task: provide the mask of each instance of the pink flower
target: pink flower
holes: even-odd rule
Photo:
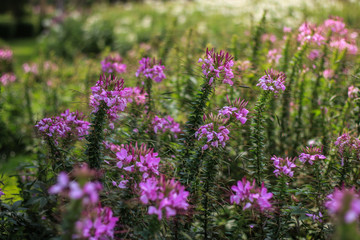
[[[313,50],[309,53],[309,54],[308,58],[312,61],[314,61],[316,59],[320,56],[320,54],[319,50],[315,50],[317,49]]]
[[[323,74],[326,79],[331,79],[334,75],[334,71],[331,69],[328,69],[324,70]]]
[[[213,82],[217,80],[217,79],[222,80],[222,83],[225,83],[230,85],[231,86],[233,85],[233,81],[230,79],[234,78],[234,75],[231,68],[234,65],[233,58],[229,53],[225,53],[224,51],[217,52],[213,49],[209,51],[207,48],[206,53],[204,58],[199,58],[199,59],[198,63],[202,63],[202,67],[203,73],[209,81],[208,85],[212,85]]]
[[[348,53],[353,55],[357,54],[358,49],[356,45],[354,44],[349,43],[343,38],[339,39],[341,40],[334,40],[330,42],[330,47],[340,49],[338,50],[342,51],[346,49]]]
[[[174,137],[177,138],[177,137],[176,133],[180,133],[181,132],[180,125],[179,123],[175,122],[173,118],[171,116],[167,116],[164,118],[160,118],[157,116],[155,116],[152,121],[153,129],[155,133],[159,133],[157,132],[160,131],[163,133],[164,133],[167,131],[174,133]]]
[[[59,173],[59,174],[57,178],[57,184],[53,185],[49,190],[49,193],[52,194],[57,194],[61,192],[66,188],[67,188],[69,183],[69,179],[66,173],[63,172]]]
[[[284,27],[283,30],[284,33],[290,33],[292,30],[292,28],[288,27]]]
[[[314,161],[326,159],[326,157],[325,156],[320,154],[322,151],[322,149],[315,147],[307,147],[303,149],[303,152],[299,157],[300,162],[304,163],[309,162],[310,166],[311,164],[312,166]]]
[[[278,54],[278,50],[276,49],[271,49],[273,50],[269,50],[267,57],[268,57],[268,62],[271,63],[275,63],[277,64],[282,55],[280,54]]]
[[[128,95],[129,96],[128,101],[130,103],[134,102],[138,105],[142,105],[146,103],[146,98],[147,94],[142,88],[136,87],[126,87],[128,88],[124,88],[124,92],[128,92],[127,96]]]
[[[359,90],[357,87],[351,86],[348,88],[348,97],[351,99],[356,98],[358,94]]]
[[[214,125],[213,123],[209,123],[200,127],[195,134],[195,135],[198,139],[199,140],[206,137],[206,143],[202,148],[202,150],[205,150],[213,147],[218,148],[220,144],[223,147],[225,147],[226,143],[229,139],[228,133],[229,135],[230,131],[224,126],[220,126],[217,131],[214,131]]]
[[[155,59],[154,57],[152,61],[151,60],[148,56],[148,58],[144,58],[139,61],[140,66],[137,71],[136,73],[136,77],[138,77],[142,75],[147,78],[149,78],[156,82],[160,82],[167,77],[165,76],[164,72],[165,66],[161,65],[161,61],[160,60],[158,64]]]
[[[112,56],[111,55],[106,57],[101,63],[102,67],[102,71],[105,73],[110,73],[108,74],[115,73],[122,73],[126,72],[126,64],[124,64],[122,63],[123,59],[121,58],[119,54],[116,54]]]
[[[26,63],[22,65],[23,69],[25,73],[30,73],[34,75],[38,75],[38,65],[35,63]]]
[[[127,99],[129,96],[129,92],[124,90],[123,84],[124,84],[123,79],[119,79],[110,75],[107,78],[105,75],[101,75],[99,80],[94,87],[91,88],[92,94],[90,97],[90,104],[93,108],[93,113],[98,112],[101,105],[103,104],[106,109],[107,115],[110,121],[115,121],[118,117],[118,113],[124,111],[127,105]]]
[[[307,216],[311,218],[314,222],[317,221],[321,223],[322,221],[322,219],[321,219],[323,216],[321,212],[317,213],[319,214],[304,214]]]
[[[273,162],[275,168],[276,169],[272,172],[275,173],[275,176],[278,177],[281,175],[290,176],[288,177],[293,177],[294,172],[293,172],[292,168],[295,168],[296,166],[294,162],[295,159],[288,158],[288,157],[284,159],[279,157],[277,157],[274,155],[271,159]]]
[[[8,84],[16,81],[16,76],[12,73],[5,73],[1,75],[0,79],[0,83],[4,85],[4,86],[8,85]]]
[[[0,61],[11,62],[13,57],[13,52],[9,49],[0,49]]]
[[[348,30],[346,29],[345,24],[342,19],[338,18],[334,19],[329,19],[325,20],[324,25],[324,27],[331,29],[332,32],[339,33],[340,35],[344,35],[347,34]]]
[[[329,199],[325,202],[325,206],[329,211],[331,215],[343,216],[345,218],[341,220],[343,220],[347,223],[351,223],[359,219],[360,213],[360,198],[358,192],[355,192],[354,188],[349,189],[345,188],[339,189],[335,188],[334,192],[326,197]]]
[[[305,22],[298,28],[299,33],[297,38],[300,43],[301,41],[301,44],[304,44],[305,42],[314,43],[320,46],[321,45],[325,43],[325,37],[322,36],[322,31],[321,27],[318,27],[314,24],[309,23]]]
[[[58,137],[69,140],[74,139],[83,139],[85,135],[88,135],[88,131],[90,127],[90,123],[83,120],[85,116],[81,113],[77,112],[70,112],[68,108],[66,111],[59,116],[54,117],[50,118],[45,118],[39,121],[35,126],[41,134],[45,137],[53,137],[55,144],[58,144]]]
[[[162,174],[159,179],[154,178],[149,178],[139,184],[141,191],[141,195],[140,199],[142,203],[151,205],[148,210],[148,214],[152,215],[153,214],[158,215],[158,219],[161,220],[164,212],[165,212],[166,218],[169,218],[176,215],[180,213],[188,208],[187,198],[190,193],[184,190],[186,189],[173,179],[171,180],[166,180]]]
[[[285,91],[286,88],[284,84],[285,83],[286,75],[282,72],[280,72],[280,73],[272,69],[269,70],[264,72],[267,74],[263,76],[259,79],[259,83],[257,85],[267,91],[271,91],[275,93],[279,93],[279,91]]]
[[[113,213],[111,209],[107,207],[102,208],[98,207],[84,212],[83,211],[81,219],[76,222],[76,229],[77,233],[74,237],[74,239],[87,239],[98,240],[113,239],[114,235],[114,229],[117,222],[119,218],[117,217],[113,217]]]
[[[230,201],[232,204],[235,203],[243,206],[243,210],[250,208],[260,209],[260,212],[271,208],[272,206],[269,200],[272,198],[273,194],[267,192],[267,188],[264,187],[264,183],[262,183],[261,187],[257,188],[255,185],[255,180],[251,183],[244,178],[236,183],[238,184],[231,187],[231,188],[235,193],[230,196]]]

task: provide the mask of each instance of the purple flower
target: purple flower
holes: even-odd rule
[[[176,133],[180,133],[181,132],[180,125],[179,123],[175,122],[173,118],[171,116],[167,116],[164,118],[160,118],[157,116],[155,116],[152,121],[153,129],[155,133],[158,133],[158,131],[162,131],[162,133],[165,133],[167,131],[174,133],[174,137],[177,138],[177,137]]]
[[[206,138],[206,143],[202,148],[202,150],[205,150],[213,147],[218,148],[220,144],[223,147],[225,147],[226,143],[229,139],[228,133],[229,135],[230,131],[224,126],[222,126],[218,127],[217,131],[214,130],[214,125],[213,123],[209,123],[200,127],[195,134],[195,135],[198,139],[199,140],[203,138]]]
[[[321,219],[323,216],[321,212],[317,213],[319,214],[304,214],[307,216],[311,218],[314,222],[316,221],[321,223],[322,221],[322,219]]]
[[[300,26],[298,30],[299,32],[297,39],[301,44],[304,44],[305,42],[314,43],[318,45],[319,46],[325,43],[325,37],[322,36],[322,28],[320,27],[318,27],[314,24],[309,23],[305,22]]]
[[[69,183],[69,179],[66,173],[64,172],[60,172],[57,178],[57,184],[53,185],[49,190],[49,193],[52,194],[57,194],[61,192],[66,188],[67,188]]]
[[[107,78],[105,75],[101,75],[99,80],[94,87],[91,88],[92,94],[90,97],[90,104],[93,108],[93,113],[97,113],[102,103],[105,103],[106,112],[110,121],[115,121],[118,117],[118,113],[124,111],[126,107],[127,103],[127,99],[129,96],[129,92],[124,90],[123,86],[124,82],[123,79],[119,79],[110,75]]]
[[[246,108],[245,108],[248,102],[246,102],[243,100],[241,100],[240,98],[236,100],[232,104],[228,98],[229,105],[230,104],[232,105],[230,106],[226,106],[219,110],[218,115],[219,116],[224,116],[228,118],[234,117],[235,119],[239,121],[243,124],[245,124],[247,120],[247,116],[249,112]]]
[[[303,149],[303,153],[300,154],[299,158],[300,162],[304,163],[309,162],[310,166],[311,164],[312,166],[314,161],[326,159],[327,158],[323,155],[321,155],[322,149],[315,147],[307,147]]]
[[[295,168],[296,166],[294,162],[295,158],[294,159],[288,158],[288,157],[284,159],[279,157],[277,157],[274,155],[271,159],[273,162],[275,169],[273,173],[275,173],[276,177],[278,177],[281,175],[285,175],[291,177],[293,177],[294,172],[293,172],[292,168]]]
[[[126,87],[128,88],[124,88],[125,93],[126,92],[129,92],[128,95],[129,96],[128,101],[130,103],[134,102],[138,105],[142,105],[146,103],[146,98],[147,94],[142,88],[136,87]]]
[[[53,137],[55,144],[58,144],[58,138],[71,139],[83,139],[84,136],[88,134],[88,131],[90,127],[90,123],[83,120],[85,116],[81,113],[77,112],[71,112],[67,110],[59,116],[50,118],[45,118],[39,121],[35,126],[40,133],[45,137]]]
[[[357,97],[358,95],[359,90],[358,88],[353,86],[349,86],[348,91],[348,97],[351,99],[353,99]],[[1,79],[0,81],[1,83]]]
[[[229,53],[225,53],[224,51],[217,52],[213,49],[209,51],[207,48],[206,52],[205,57],[199,59],[198,63],[202,63],[202,67],[203,73],[209,80],[209,85],[212,85],[213,82],[218,79],[223,81],[222,82],[230,85],[231,86],[233,85],[233,81],[230,79],[234,78],[234,75],[231,68],[234,65],[233,58]]]
[[[176,215],[180,213],[188,208],[187,198],[190,193],[184,190],[186,189],[173,179],[171,180],[166,180],[162,174],[159,179],[154,178],[149,178],[145,181],[139,184],[141,191],[141,195],[140,199],[142,203],[151,205],[148,210],[148,214],[153,214],[158,215],[158,219],[161,220],[164,212],[165,212],[166,218],[169,218]]]
[[[279,91],[285,91],[286,88],[284,84],[285,83],[286,75],[282,72],[280,72],[280,73],[272,69],[265,71],[265,74],[267,74],[263,76],[259,79],[259,83],[256,85],[259,86],[264,89],[263,90],[267,91],[271,91],[275,93],[279,93]]]
[[[101,63],[102,67],[102,71],[105,73],[111,74],[114,73],[122,73],[126,72],[126,64],[124,64],[122,63],[123,59],[121,58],[119,54],[116,54],[112,56],[111,55],[106,57]]]
[[[260,188],[255,186],[255,180],[251,183],[244,177],[242,180],[237,182],[237,185],[232,186],[231,188],[235,193],[230,196],[230,203],[235,203],[243,206],[243,211],[249,208],[260,209],[260,211],[271,209],[272,206],[269,200],[272,198],[273,194],[267,192],[267,188],[264,186],[263,182]]]
[[[9,49],[0,49],[0,61],[9,62],[11,62],[13,57],[13,52]]]
[[[345,217],[341,220],[343,220],[347,223],[351,223],[359,219],[360,213],[360,198],[358,192],[355,192],[354,188],[349,189],[345,188],[339,189],[335,188],[334,192],[326,197],[329,199],[325,202],[325,206],[329,211],[330,214]]]
[[[142,75],[147,78],[149,78],[156,82],[160,82],[167,77],[165,76],[164,72],[165,66],[161,65],[161,61],[160,61],[157,63],[154,57],[152,61],[151,60],[148,56],[148,58],[144,58],[139,61],[140,66],[138,69],[136,73],[136,77],[140,77]]]
[[[114,235],[114,229],[119,218],[117,217],[113,217],[113,211],[108,207],[100,208],[102,207],[98,207],[84,212],[83,211],[81,219],[76,222],[76,227],[77,233],[74,237],[74,239],[87,239],[98,240],[113,239]]]
[[[6,195],[5,194],[0,187],[0,198],[2,195]]]
[[[38,65],[35,63],[24,63],[22,66],[25,73],[30,73],[34,75],[38,75],[39,71],[38,73]]]
[[[5,73],[1,75],[0,79],[0,83],[5,86],[8,85],[8,84],[16,81],[16,75],[15,77],[14,73]]]

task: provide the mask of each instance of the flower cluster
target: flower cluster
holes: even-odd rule
[[[226,106],[219,110],[218,115],[219,116],[223,116],[227,118],[229,118],[233,117],[237,120],[241,122],[243,124],[245,124],[247,120],[247,116],[249,112],[246,108],[245,108],[248,102],[244,102],[246,101],[239,98],[232,103],[230,101],[228,97],[227,98],[228,101],[231,106]]]
[[[146,103],[146,99],[147,93],[142,89],[144,88],[134,87],[128,87],[123,89],[125,90],[123,91],[127,92],[128,97],[129,95],[128,102],[130,103],[134,102],[138,105],[141,105]]]
[[[11,62],[13,57],[13,52],[9,49],[0,49],[0,60],[3,61]]]
[[[144,204],[148,204],[151,205],[148,210],[148,214],[152,215],[153,214],[157,215],[159,220],[161,221],[164,211],[167,218],[177,215],[183,211],[187,210],[188,206],[187,199],[189,192],[185,191],[185,188],[178,182],[173,179],[171,180],[166,180],[162,174],[159,180],[153,177],[147,179],[139,184],[141,191],[140,201]]]
[[[35,126],[41,134],[45,135],[43,136],[53,137],[56,144],[58,144],[57,139],[58,137],[63,138],[77,138],[81,139],[87,134],[90,127],[90,123],[83,120],[85,116],[78,112],[71,112],[67,110],[59,116],[54,117],[50,118],[45,118],[39,121]]]
[[[4,74],[0,76],[0,83],[5,86],[8,85],[8,84],[16,81],[16,76],[12,73],[4,73]]]
[[[49,189],[49,194],[59,194],[64,197],[66,197],[74,201],[81,201],[82,205],[82,212],[80,216],[73,216],[78,218],[75,224],[75,231],[76,231],[72,237],[75,239],[92,239],[96,240],[109,239],[113,239],[115,225],[118,220],[118,217],[113,217],[113,213],[111,209],[107,207],[102,208],[100,205],[100,201],[99,194],[102,189],[102,185],[96,181],[87,181],[88,178],[94,176],[95,172],[89,169],[86,164],[79,168],[74,168],[73,175],[79,179],[79,182],[75,181],[70,181],[69,177],[65,172],[61,172],[57,178],[57,183]],[[68,212],[67,214],[72,214],[72,212]]]
[[[162,131],[164,133],[169,130],[171,132],[175,134],[175,138],[177,138],[177,137],[176,133],[180,133],[181,132],[180,125],[179,123],[175,122],[173,118],[171,116],[167,116],[163,118],[159,118],[158,116],[155,116],[152,120],[153,129],[155,133],[158,133],[158,131]]]
[[[244,177],[242,180],[237,182],[237,185],[233,185],[231,188],[235,193],[230,196],[230,201],[233,205],[233,203],[240,204],[243,206],[243,211],[249,208],[260,209],[261,211],[269,209],[272,207],[271,203],[268,201],[272,198],[273,194],[268,192],[263,182],[260,188],[255,186],[255,180],[251,183]]]
[[[309,23],[305,22],[300,26],[298,30],[299,32],[297,39],[302,44],[304,44],[306,42],[312,42],[320,46],[321,45],[325,43],[325,39],[322,34],[322,28],[320,27],[318,27],[314,24]]]
[[[107,56],[102,62],[101,60],[102,70],[105,73],[111,74],[112,73],[122,73],[126,72],[126,64],[124,64],[122,63],[123,59],[121,58],[119,54],[116,54],[112,56]]]
[[[334,192],[327,196],[328,200],[325,202],[325,206],[329,211],[330,214],[340,216],[344,218],[343,220],[347,223],[353,222],[359,219],[360,213],[360,197],[358,193],[352,187],[351,189],[343,188],[341,189],[335,188]]]
[[[230,79],[234,78],[234,75],[231,68],[234,65],[233,58],[229,53],[225,53],[224,51],[217,52],[213,49],[209,51],[207,48],[206,53],[204,59],[200,58],[198,62],[198,63],[202,63],[202,67],[203,73],[209,80],[209,85],[213,85],[211,84],[217,79],[222,79],[222,82],[230,85],[231,86],[233,85],[233,81]]]
[[[356,45],[351,43],[349,43],[343,38],[342,38],[338,40],[334,40],[330,42],[330,47],[338,49],[341,51],[345,50],[346,49],[349,54],[355,55],[357,53],[358,49]]]
[[[220,144],[224,148],[226,144],[226,143],[229,139],[228,133],[229,135],[230,131],[224,126],[222,126],[218,127],[217,131],[214,130],[214,123],[210,123],[202,126],[196,131],[195,135],[198,139],[199,140],[203,138],[207,138],[206,143],[202,148],[202,150],[205,150],[212,147],[218,148]]]
[[[279,91],[285,91],[286,88],[284,84],[285,83],[286,75],[282,72],[280,72],[280,73],[272,69],[269,70],[264,72],[267,75],[262,76],[259,80],[259,84],[258,82],[257,86],[260,86],[263,90],[275,92],[273,93],[279,93]]]
[[[139,61],[140,66],[137,71],[136,73],[136,77],[138,77],[142,75],[145,77],[150,79],[156,82],[160,82],[167,77],[165,76],[164,72],[165,66],[161,65],[161,61],[160,60],[158,64],[155,59],[155,58],[151,61],[152,60],[148,57],[149,58],[144,58]]]
[[[315,147],[307,147],[303,149],[303,153],[300,154],[299,158],[300,162],[304,163],[308,162],[311,165],[313,165],[314,161],[326,159],[326,157],[325,156],[320,153],[322,153],[322,149]]]
[[[351,99],[353,99],[357,97],[359,92],[359,88],[358,88],[354,86],[350,86],[348,89],[348,97]]]
[[[317,213],[319,214],[311,213],[313,214],[309,213],[311,214],[304,214],[307,216],[311,218],[314,222],[316,221],[321,223],[322,222],[322,218],[323,216],[321,212]]]
[[[118,112],[124,111],[126,107],[127,103],[127,97],[129,96],[129,92],[125,91],[123,86],[124,82],[123,79],[119,79],[115,77],[102,75],[99,80],[94,87],[91,87],[92,93],[90,97],[90,105],[94,108],[93,113],[97,113],[102,103],[106,104],[105,105],[107,114],[110,121],[115,121],[118,117]]]
[[[295,159],[288,158],[288,157],[284,159],[280,157],[276,157],[275,154],[271,159],[273,162],[275,168],[277,168],[272,172],[275,173],[276,177],[278,177],[281,175],[286,175],[290,177],[293,177],[294,171],[291,169],[293,168],[297,167],[296,166],[294,162]]]
[[[35,63],[24,63],[22,66],[23,70],[25,73],[29,73],[34,75],[38,75],[39,71],[38,70],[38,65]]]
[[[283,56],[280,53],[279,54],[277,49],[271,49],[273,50],[269,50],[267,57],[268,58],[268,62],[271,63],[276,63],[276,65],[279,61],[279,59]]]
[[[142,178],[145,179],[153,175],[159,175],[158,167],[159,167],[160,158],[158,157],[158,153],[154,152],[154,148],[147,149],[144,144],[140,146],[140,149],[136,144],[135,147],[128,145],[122,146],[116,154],[117,161],[116,166],[120,169],[122,169],[127,172],[137,172],[142,173]]]
[[[114,229],[117,222],[119,218],[117,217],[113,217],[113,211],[108,207],[103,207],[103,208],[99,206],[83,212],[81,219],[77,221],[75,226],[77,233],[73,238],[76,239],[91,239],[98,240],[109,239],[113,239],[114,235]]]
[[[68,175],[64,172],[60,172],[57,178],[57,183],[50,188],[49,191],[50,194],[59,194],[70,199],[77,200],[81,199],[84,205],[95,204],[99,201],[99,193],[102,189],[101,183],[97,182],[88,182],[81,186],[78,182],[74,181],[70,181]]]
[[[334,144],[336,145],[341,156],[342,155],[346,152],[350,152],[354,150],[358,152],[359,149],[360,151],[360,141],[358,138],[354,137],[347,133],[344,133],[344,134],[338,137]]]

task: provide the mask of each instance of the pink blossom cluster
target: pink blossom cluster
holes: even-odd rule
[[[255,180],[251,183],[244,177],[242,180],[237,182],[237,185],[233,185],[231,188],[235,193],[230,196],[230,203],[242,204],[244,210],[251,208],[256,209],[260,209],[260,211],[269,210],[272,206],[269,200],[272,198],[273,194],[268,192],[263,182],[260,188],[255,186]]]
[[[326,159],[326,156],[322,155],[322,149],[315,147],[307,147],[303,149],[303,153],[300,154],[299,158],[300,162],[304,163],[308,162],[311,165],[313,165],[314,161],[316,161]]]
[[[155,177],[149,178],[139,184],[141,191],[140,201],[144,204],[148,204],[151,205],[148,210],[148,214],[150,215],[154,214],[157,215],[159,220],[161,220],[165,211],[166,218],[169,218],[187,210],[188,206],[187,199],[189,192],[184,190],[186,189],[178,182],[173,179],[169,180],[165,179],[164,175],[160,175],[160,179],[156,179]]]
[[[217,131],[214,130],[214,123],[210,123],[202,126],[196,131],[195,135],[198,139],[199,140],[203,138],[206,138],[206,143],[202,148],[202,150],[205,150],[213,147],[218,148],[220,144],[223,147],[225,147],[226,143],[229,139],[228,133],[229,135],[230,131],[224,126],[222,126],[218,127]]]
[[[24,63],[22,66],[24,72],[26,73],[30,73],[34,75],[38,75],[39,71],[38,70],[38,65],[35,63]]]
[[[267,57],[268,58],[268,62],[271,63],[276,63],[276,65],[279,61],[279,60],[282,56],[279,52],[278,54],[278,49],[273,49],[269,50]]]
[[[275,35],[273,34],[268,34],[266,33],[262,35],[261,38],[262,42],[264,42],[268,41],[272,43],[275,43],[277,39]]]
[[[338,137],[334,144],[335,144],[336,147],[337,145],[338,151],[341,155],[345,152],[348,151],[354,151],[354,150],[358,152],[360,149],[360,140],[357,138],[352,136],[348,133],[344,133],[344,134]]]
[[[299,31],[297,39],[301,44],[304,44],[305,42],[314,43],[318,45],[319,46],[325,43],[325,38],[322,34],[322,28],[320,27],[318,27],[314,24],[310,24],[312,23],[305,22],[299,27],[298,31]]]
[[[353,99],[357,97],[359,92],[359,88],[358,88],[354,86],[349,86],[348,89],[348,97],[351,99]]]
[[[308,58],[312,61],[313,61],[318,58],[319,58],[320,54],[319,50],[315,49],[311,51],[310,52]]]
[[[233,58],[229,53],[225,53],[224,51],[217,52],[213,49],[209,51],[207,48],[206,53],[204,58],[199,58],[198,63],[202,63],[202,67],[203,73],[209,80],[209,85],[213,85],[211,84],[217,79],[221,80],[222,78],[222,82],[230,85],[231,86],[233,85],[233,81],[230,79],[234,78],[234,75],[232,69],[233,64],[234,66]]]
[[[16,81],[16,77],[14,73],[5,73],[1,75],[0,79],[0,83],[5,86],[8,85],[8,84]]]
[[[177,137],[176,133],[180,133],[181,132],[180,125],[179,123],[175,122],[173,118],[171,116],[167,116],[163,118],[161,118],[157,116],[155,116],[152,120],[153,129],[155,133],[159,133],[157,132],[160,131],[163,133],[164,133],[167,131],[174,133],[174,137],[177,138]]]
[[[285,83],[286,75],[282,72],[278,72],[275,70],[271,69],[267,71],[265,71],[265,74],[267,74],[263,76],[259,79],[259,83],[256,85],[259,86],[264,90],[267,91],[271,91],[275,93],[279,93],[279,91],[285,91],[286,88],[284,84]]]
[[[99,199],[99,193],[102,189],[102,185],[98,182],[88,182],[81,186],[78,182],[74,181],[70,181],[70,180],[66,172],[61,172],[57,177],[57,183],[51,187],[50,186],[49,193],[52,194],[59,194],[65,197],[75,200],[81,199],[83,204],[86,205],[94,204],[98,203]]]
[[[146,99],[147,93],[142,89],[144,88],[134,87],[128,87],[123,89],[125,90],[124,91],[129,93],[127,94],[130,97],[127,99],[129,103],[135,102],[138,105],[142,105],[146,103]]]
[[[116,165],[118,168],[131,173],[142,173],[142,178],[145,179],[150,177],[154,175],[159,175],[159,171],[158,171],[160,159],[157,152],[154,152],[154,149],[150,148],[148,150],[144,144],[139,148],[136,146],[129,145],[121,146],[120,150],[116,154],[117,161]]]
[[[327,196],[328,200],[325,202],[325,206],[328,210],[331,215],[335,215],[344,217],[344,221],[347,223],[351,223],[359,219],[360,213],[360,197],[358,192],[353,188],[350,189],[346,188],[338,189],[340,188],[335,188],[334,192]]]
[[[242,100],[238,107],[232,106],[226,106],[219,110],[218,115],[220,116],[224,116],[228,118],[234,117],[237,120],[241,122],[241,124],[245,124],[247,120],[247,116],[249,112],[245,107],[247,104],[248,103],[243,100]]]
[[[99,80],[94,87],[91,87],[92,93],[90,97],[90,105],[95,109],[91,112],[95,113],[98,112],[100,107],[102,103],[105,103],[106,112],[110,121],[115,121],[118,117],[118,113],[124,111],[126,107],[127,103],[127,99],[129,96],[129,92],[124,90],[123,83],[124,85],[124,79],[119,79],[115,77],[110,75],[106,76],[107,75],[101,75]]]
[[[342,19],[338,18],[333,18],[335,19],[328,19],[324,21],[324,27],[331,30],[332,32],[337,33],[341,35],[346,35],[348,31],[346,28],[346,26]]]
[[[9,49],[0,49],[0,61],[11,62],[13,57],[13,52]]]
[[[281,175],[290,176],[288,177],[293,177],[294,171],[291,169],[296,167],[295,162],[294,164],[295,159],[288,158],[288,157],[284,159],[280,157],[276,157],[275,154],[271,159],[273,162],[275,168],[276,169],[272,172],[275,173],[275,176],[278,177]]]
[[[97,206],[96,208],[92,208],[83,212],[81,218],[77,221],[75,226],[77,234],[73,235],[73,239],[88,239],[97,240],[114,239],[114,229],[119,218],[117,217],[113,217],[113,211],[108,207],[103,207]]]
[[[338,40],[334,40],[330,42],[330,47],[338,49],[341,51],[345,50],[346,49],[348,53],[353,55],[357,54],[358,48],[355,44],[356,43],[349,43],[343,38],[342,38]]]
[[[57,144],[57,137],[64,138],[68,138],[75,137],[81,139],[87,134],[90,127],[90,123],[83,120],[85,116],[81,113],[77,112],[70,112],[68,108],[66,111],[59,116],[54,117],[50,118],[45,118],[39,121],[35,126],[38,130],[41,133],[45,136],[54,137],[55,144]]]
[[[145,77],[150,79],[156,82],[160,82],[167,77],[165,76],[164,72],[165,66],[161,65],[161,61],[160,61],[157,63],[154,57],[152,60],[148,57],[149,58],[142,58],[139,62],[140,66],[137,71],[136,73],[136,77],[138,77],[142,75]]]
[[[106,57],[102,62],[101,60],[102,70],[105,73],[111,74],[114,73],[122,73],[126,72],[126,64],[124,64],[122,63],[123,59],[121,58],[119,54],[116,54],[112,56],[111,55]]]

